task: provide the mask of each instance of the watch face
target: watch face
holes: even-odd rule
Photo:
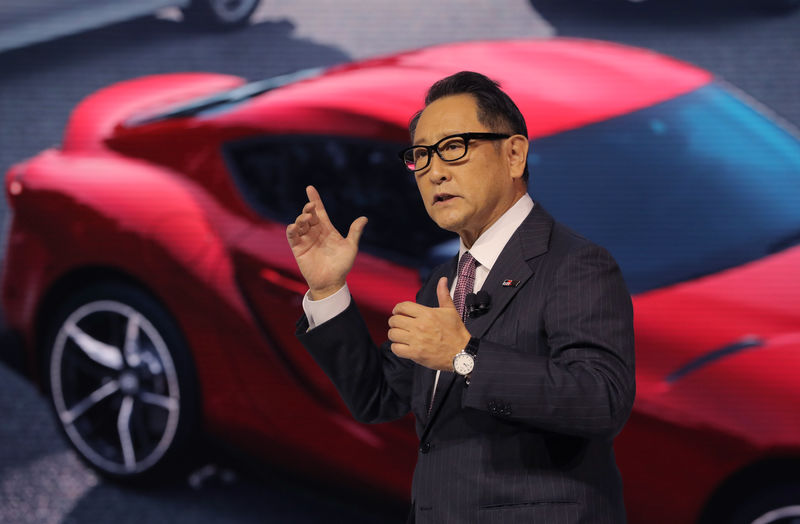
[[[462,353],[457,354],[454,358],[453,363],[455,372],[461,375],[468,375],[473,370],[474,366],[474,360],[472,356],[466,353]]]

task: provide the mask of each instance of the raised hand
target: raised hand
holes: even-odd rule
[[[389,320],[388,338],[392,342],[391,349],[397,356],[410,359],[430,369],[453,371],[452,358],[467,345],[471,336],[463,322],[450,296],[447,278],[443,276],[437,284],[438,308],[431,308],[412,302],[403,302],[396,305]]]
[[[293,224],[289,225],[286,230],[287,238],[300,270],[308,284],[311,300],[319,300],[334,293],[344,286],[346,277],[353,265],[358,248],[358,243],[367,221],[366,217],[359,217],[351,224],[347,237],[342,237],[330,221],[318,192],[312,185],[305,188],[309,200]]]

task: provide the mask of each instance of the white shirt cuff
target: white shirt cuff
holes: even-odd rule
[[[302,306],[308,321],[310,330],[320,325],[336,316],[346,310],[350,303],[351,297],[347,284],[331,295],[321,300],[314,300],[310,299],[308,291],[304,296]]]

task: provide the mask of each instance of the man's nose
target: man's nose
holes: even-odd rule
[[[447,163],[442,160],[438,155],[434,154],[431,159],[430,162],[428,175],[433,183],[439,184],[450,179],[451,177]]]

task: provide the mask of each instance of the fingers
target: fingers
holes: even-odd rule
[[[303,208],[301,213],[297,218],[295,222],[301,234],[306,232],[313,227],[321,223],[321,219],[317,211],[317,203],[307,202]]]
[[[307,234],[309,229],[308,225],[304,221],[300,221],[300,217],[294,222],[296,223],[289,224],[286,229],[286,235],[290,245],[294,245],[301,242],[303,239],[302,237]]]
[[[293,240],[295,240],[297,236],[297,228],[295,224],[294,223],[289,225],[288,225],[286,229],[286,236],[290,243],[291,244]]]
[[[396,328],[400,329],[409,330],[413,329],[414,323],[414,319],[411,317],[403,315],[394,315],[389,318],[388,325],[392,328]]]
[[[409,317],[415,318],[419,316],[423,315],[428,308],[414,302],[407,301],[399,303],[395,306],[392,312],[393,315],[403,315]]]
[[[406,344],[410,343],[410,332],[404,329],[392,328],[388,330],[388,338],[391,342],[396,343],[401,343]]]
[[[348,232],[347,239],[352,242],[356,246],[358,246],[359,241],[365,227],[368,221],[366,217],[362,216],[353,221],[350,227]]]
[[[449,308],[456,309],[455,305],[450,295],[447,277],[441,277],[437,284],[437,293],[438,303],[440,308]]]
[[[287,226],[286,232],[287,238],[291,244],[293,244],[301,241],[303,236],[307,234],[311,228],[312,218],[310,214],[304,213],[297,217],[294,223]]]
[[[399,357],[404,358],[412,358],[412,352],[410,344],[414,320],[413,318],[401,315],[393,315],[388,321],[390,328],[388,331],[388,338],[391,343],[391,348],[392,352]]]
[[[392,352],[398,357],[403,358],[410,359],[412,356],[412,352],[410,348],[407,344],[399,343],[392,343],[390,347]]]
[[[302,217],[308,221],[310,225],[315,225],[321,221],[317,212],[317,203],[308,202],[304,206],[300,216],[298,218]]]
[[[307,232],[313,225],[319,224],[319,219],[313,211],[313,209],[308,213],[304,207],[304,212],[302,213],[296,218],[295,223],[300,234]]]
[[[317,209],[318,204],[314,202],[307,202],[303,208],[301,214],[296,218],[295,222],[287,227],[287,237],[290,241],[295,240],[309,232],[311,228],[321,223],[321,221],[316,209]]]
[[[306,187],[306,191],[309,201],[309,203],[313,204],[319,215],[328,221],[328,216],[325,207],[319,194],[315,187],[312,184]]]
[[[306,192],[310,203],[311,202],[322,202],[320,195],[316,189],[313,185],[306,186]]]
[[[394,354],[402,358],[410,358],[413,356],[410,344],[411,342],[411,331],[405,328],[414,320],[409,318],[395,315],[389,319],[389,325],[392,326],[388,331],[388,338],[391,343],[391,349]]]

